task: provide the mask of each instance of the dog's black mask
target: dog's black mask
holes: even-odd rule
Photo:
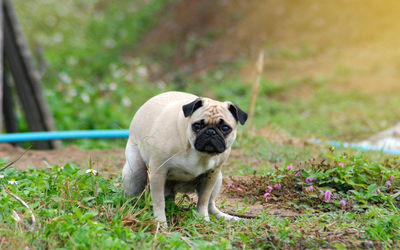
[[[194,145],[195,149],[201,152],[203,152],[211,154],[217,154],[222,153],[226,150],[226,146],[224,136],[222,132],[217,128],[213,126],[207,126],[197,133],[197,136]]]

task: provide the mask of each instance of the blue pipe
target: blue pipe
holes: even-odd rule
[[[121,129],[114,130],[83,130],[63,131],[29,132],[22,133],[18,133],[0,134],[0,142],[11,142],[30,141],[51,140],[72,139],[95,138],[125,138],[129,137],[129,130]]]
[[[118,129],[114,130],[84,130],[62,131],[29,132],[22,133],[18,133],[0,134],[0,143],[9,142],[31,141],[48,140],[76,139],[99,138],[129,138],[129,130],[125,129]],[[327,141],[325,142],[319,139],[312,138],[308,140],[315,143],[322,144],[326,143],[333,146],[340,148],[349,148],[360,149],[364,151],[379,151],[384,153],[395,154],[400,155],[400,150],[390,149],[383,149],[376,147],[351,143],[342,142],[336,141]]]
[[[354,143],[341,142],[337,141],[329,141],[323,142],[323,141],[319,139],[312,138],[308,141],[320,144],[322,144],[326,143],[335,147],[340,148],[348,148],[359,149],[365,151],[376,151],[385,153],[392,154],[400,155],[400,150],[392,149],[388,149],[371,146],[358,144]]]

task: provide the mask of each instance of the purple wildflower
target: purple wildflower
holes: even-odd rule
[[[390,180],[392,183],[395,179],[393,175],[391,177],[390,175]]]
[[[288,167],[287,165],[287,170],[291,171],[293,168],[292,164],[291,166],[290,164]]]
[[[308,177],[307,179],[306,177],[306,183],[310,183],[314,181],[315,179],[316,181],[316,178],[312,178]]]
[[[345,163],[341,162],[338,164],[340,167],[344,167],[345,165]]]
[[[235,188],[236,187],[232,184],[229,184],[230,189],[231,188]]]
[[[270,192],[274,189],[273,188],[272,186],[267,186],[268,191]]]
[[[273,186],[277,189],[280,189],[282,187],[281,184],[278,183]]]
[[[391,184],[391,180],[390,182],[389,180],[385,182],[385,187],[388,188],[389,188]]]
[[[329,201],[331,198],[331,191],[329,190],[328,189],[325,193],[325,197],[324,195],[325,201]]]
[[[239,187],[237,187],[238,192],[239,191],[244,191]]]
[[[345,200],[342,200],[339,202],[342,207],[345,207],[347,204]]]
[[[380,194],[381,190],[379,187],[375,192],[375,194]]]
[[[308,189],[308,191],[313,192],[314,191],[314,187],[312,186],[311,185]]]
[[[266,198],[271,194],[267,192],[263,195],[264,197],[265,198]]]
[[[297,172],[295,175],[295,177],[300,177],[300,172]]]

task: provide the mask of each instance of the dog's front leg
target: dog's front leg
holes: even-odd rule
[[[166,217],[165,210],[165,201],[164,192],[167,173],[167,172],[166,168],[161,167],[160,168],[158,164],[156,167],[151,167],[150,165],[150,169],[155,169],[150,174],[150,186],[151,194],[153,209],[153,213],[156,220],[159,223],[164,227],[167,227]]]
[[[209,220],[209,216],[208,209],[210,197],[213,190],[215,184],[218,178],[218,174],[220,171],[220,167],[216,168],[218,169],[214,169],[209,172],[201,181],[200,179],[200,184],[198,190],[198,199],[197,210],[200,215],[204,216],[206,220]]]

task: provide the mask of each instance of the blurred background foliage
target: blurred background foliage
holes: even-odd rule
[[[400,23],[397,19],[400,4],[396,1],[387,1],[383,4],[370,0],[322,2],[315,0],[292,1],[186,0],[143,0],[131,1],[115,0],[74,0],[63,2],[52,0],[38,0],[32,1],[14,0],[17,12],[41,73],[46,95],[59,130],[86,129],[127,129],[135,111],[149,97],[167,90],[180,90],[219,99],[229,99],[248,111],[250,100],[251,84],[255,77],[254,60],[262,49],[265,54],[264,73],[261,79],[261,87],[256,107],[254,123],[257,128],[271,127],[291,135],[305,138],[314,136],[327,139],[358,141],[392,125],[400,119],[399,102],[400,87],[398,83],[400,59],[399,45]],[[105,147],[122,146],[124,141],[81,140],[73,142],[85,147]],[[27,130],[21,112],[19,116],[21,130]]]

